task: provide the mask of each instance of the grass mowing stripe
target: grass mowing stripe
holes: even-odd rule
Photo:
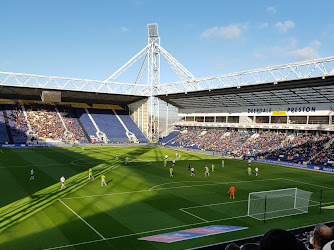
[[[94,228],[87,222],[76,213],[68,206],[60,199],[58,199],[59,201],[73,213],[88,226],[96,233],[104,240],[105,240],[105,237],[104,237]]]
[[[139,235],[143,234],[156,232],[173,229],[185,227],[193,226],[197,225],[206,224],[212,223],[220,221],[231,220],[241,218],[248,217],[248,215],[242,215],[244,216],[239,216],[221,219],[214,220],[203,222],[189,224],[180,226],[176,226],[167,228],[165,228],[154,230],[142,232],[130,234],[117,236],[104,239],[106,241],[111,240],[128,237]],[[103,241],[103,239],[101,239],[99,240],[89,241],[78,243],[67,245],[55,247],[45,249],[43,250],[59,249],[66,248],[74,246],[92,243],[100,241]]]
[[[284,178],[278,178],[280,179],[292,182],[297,182],[303,184],[311,185],[319,187],[329,189],[333,189],[334,191],[334,188],[330,187],[327,187],[315,184],[303,182],[295,180],[286,179]]]
[[[162,233],[191,228],[198,226],[214,225],[218,218],[222,225],[247,226],[249,230],[188,241],[173,243],[171,248],[178,250],[262,234],[271,228],[281,227],[286,229],[334,219],[334,210],[324,209],[321,215],[316,202],[322,188],[324,192],[323,205],[331,205],[334,189],[328,189],[324,186],[331,187],[331,176],[320,173],[313,172],[254,162],[260,169],[259,177],[247,175],[247,161],[225,159],[225,168],[216,167],[216,172],[212,173],[208,179],[204,179],[203,166],[213,164],[220,166],[221,158],[186,152],[182,153],[182,161],[177,159],[174,178],[169,178],[169,168],[163,169],[163,159],[166,154],[174,158],[175,149],[136,147],[130,149],[118,147],[96,147],[82,151],[80,147],[64,148],[41,149],[24,151],[1,149],[5,153],[0,155],[0,167],[35,165],[37,181],[29,181],[30,171],[26,168],[0,169],[5,174],[8,170],[13,174],[6,177],[24,185],[22,190],[32,194],[32,201],[16,199],[26,197],[24,193],[18,196],[12,195],[17,191],[16,182],[9,186],[4,181],[0,187],[9,192],[4,192],[2,200],[8,205],[0,209],[4,216],[4,230],[1,235],[0,242],[7,249],[41,249],[53,247],[67,249],[115,248],[160,249],[167,250],[172,245],[147,242],[138,242],[137,238]],[[261,222],[246,216],[247,212],[246,200],[249,192],[262,191],[289,188],[293,186],[314,192],[309,207],[309,214],[291,216],[277,220],[272,220],[265,225]],[[92,167],[94,176],[104,173],[109,186],[100,187],[99,180],[91,181],[87,180],[88,167]],[[231,184],[235,184],[238,193],[236,204],[218,204],[231,201],[226,193]],[[66,208],[58,199],[62,201],[105,237],[105,241],[88,226],[83,226],[82,221]],[[64,175],[68,181],[66,190],[60,190],[58,174]],[[192,178],[187,168],[188,163],[201,173]],[[60,222],[54,214],[58,209],[66,216]],[[35,212],[44,213],[53,219],[54,225],[50,222]],[[65,198],[93,196],[85,200],[67,200]],[[123,159],[126,155],[130,157],[129,165],[125,167]],[[56,239],[59,231],[67,237]],[[114,161],[115,153],[119,153],[120,161]],[[188,212],[203,219],[202,220],[182,211]],[[323,185],[321,188],[307,182]],[[45,240],[36,243],[36,237]],[[21,214],[11,214],[14,210]],[[56,247],[64,245],[68,247]]]
[[[186,186],[173,187],[159,188],[153,189],[151,188],[147,190],[143,190],[126,192],[115,193],[105,194],[96,195],[86,196],[70,197],[66,198],[62,198],[62,200],[69,199],[77,199],[82,198],[97,197],[101,196],[118,195],[127,194],[144,192],[155,191],[165,190],[182,188],[186,188],[197,187],[215,185],[219,185],[231,183],[235,183],[254,182],[264,181],[277,180],[282,178],[274,178],[276,179],[272,179],[256,180],[248,181],[232,182],[234,181],[228,182],[221,182],[202,184]],[[117,168],[119,167],[114,167]]]
[[[218,205],[222,205],[231,203],[235,203],[249,201],[247,200],[242,200],[238,201],[224,202],[211,204],[203,205],[196,206],[181,208],[182,209],[189,209],[203,207],[213,206]]]
[[[199,219],[203,221],[208,222],[208,221],[204,219],[189,212],[185,211],[181,208],[179,210],[190,215]]]

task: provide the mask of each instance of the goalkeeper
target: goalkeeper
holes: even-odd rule
[[[234,186],[232,185],[227,193],[230,193],[230,200],[233,195],[233,199],[235,199],[235,191],[236,191]]]

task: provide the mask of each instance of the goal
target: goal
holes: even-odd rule
[[[308,209],[309,205],[310,197],[312,193],[307,191],[296,188],[287,188],[289,189],[272,190],[268,191],[256,192],[249,193],[248,202],[248,216],[258,220],[264,220],[276,218],[304,213],[308,213]]]

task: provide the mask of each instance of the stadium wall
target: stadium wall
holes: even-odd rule
[[[330,103],[319,103],[299,104],[291,105],[293,104],[285,105],[257,106],[230,107],[218,107],[214,109],[212,108],[186,109],[179,109],[179,116],[192,116],[196,115],[219,116],[225,115],[226,116],[236,116],[234,115],[245,116],[257,115],[266,116],[291,116],[310,115],[323,116],[334,115],[334,102]]]
[[[287,105],[255,106],[232,107],[210,108],[186,109],[179,109],[179,122],[174,124],[178,126],[205,126],[234,127],[245,128],[278,129],[311,130],[315,130],[334,131],[334,102],[332,103],[318,103]]]
[[[131,118],[132,118],[138,127],[143,133],[147,138],[148,132],[148,98],[145,99],[141,100],[130,104],[128,105],[130,113]]]
[[[301,164],[290,162],[281,161],[275,160],[264,159],[252,157],[250,159],[254,161],[279,165],[291,166],[292,167],[305,168],[309,169],[322,171],[329,172],[334,172],[334,168],[319,166],[313,165]]]
[[[168,135],[169,133],[173,132],[175,127],[174,123],[178,122],[178,108],[173,105],[166,102],[162,100],[159,100],[159,133],[160,137],[164,137]]]

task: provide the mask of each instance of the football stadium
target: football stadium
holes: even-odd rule
[[[319,249],[334,239],[333,232],[326,234],[328,228],[334,226],[334,98],[334,57],[319,58],[232,73],[198,78],[161,46],[158,24],[150,22],[147,26],[148,44],[105,80],[97,80],[23,73],[0,72],[0,170],[1,174],[0,229],[0,249],[230,249],[231,245],[244,249]],[[277,242],[287,242],[287,237],[292,235],[291,244],[296,244],[296,248],[263,247],[273,229],[282,229]],[[163,58],[181,80],[167,83],[160,83],[160,62]],[[119,82],[118,78],[135,64],[140,65],[136,80],[132,82]],[[323,240],[318,242],[321,232]]]

